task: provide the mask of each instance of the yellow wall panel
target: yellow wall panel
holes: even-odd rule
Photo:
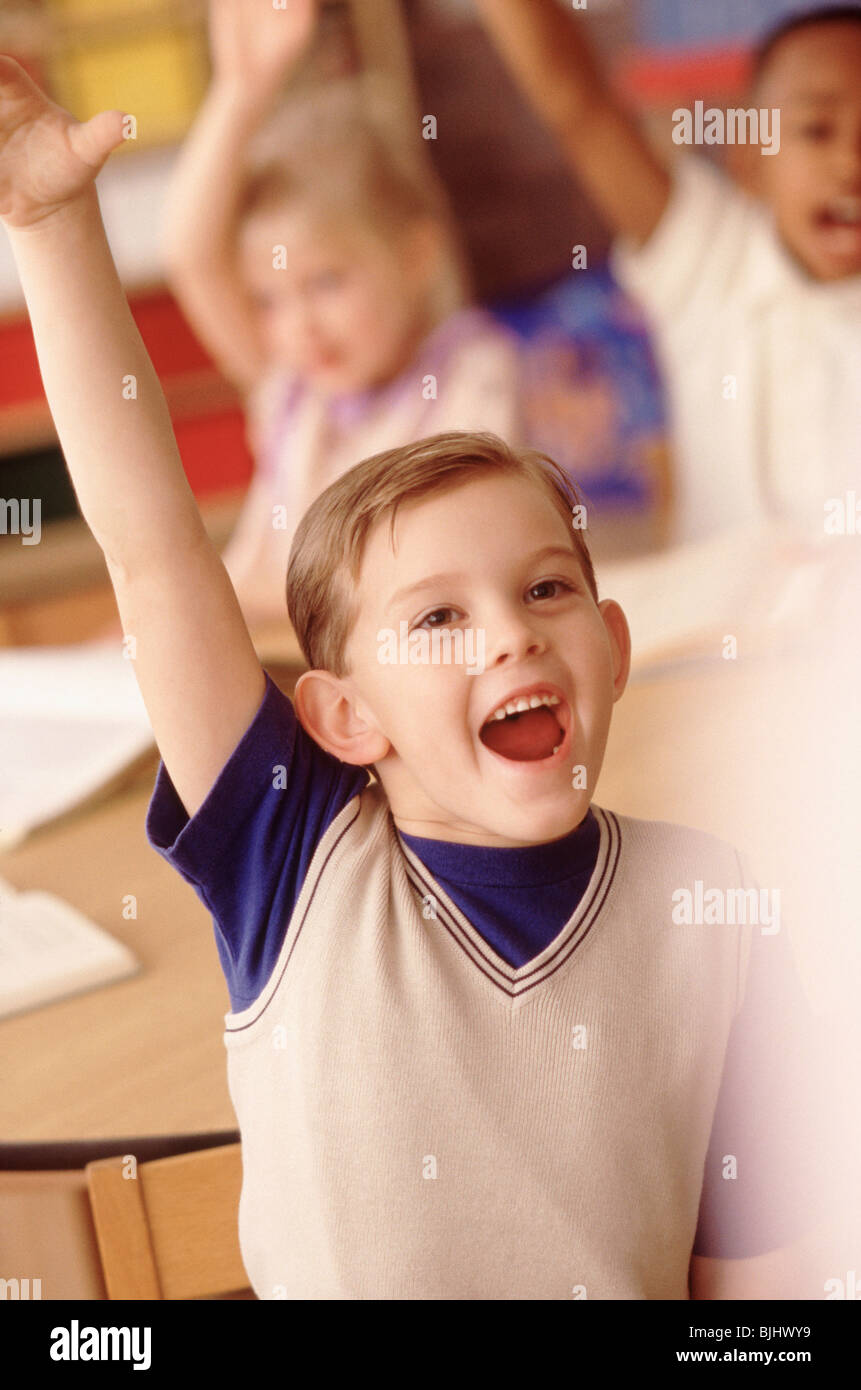
[[[46,10],[65,20],[108,18],[112,19],[118,16],[138,13],[143,16],[153,11],[153,0],[44,0]]]
[[[208,78],[204,50],[197,37],[183,32],[157,30],[120,40],[65,49],[51,64],[51,84],[53,97],[82,121],[103,109],[119,108],[137,118],[137,147],[173,141],[184,135],[202,98]]]

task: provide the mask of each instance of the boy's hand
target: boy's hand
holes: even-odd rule
[[[83,124],[76,121],[68,112],[49,100],[14,59],[0,55],[0,219],[12,228],[33,225],[72,201],[88,188],[113,149],[123,141],[124,112],[104,111]]]
[[[270,0],[210,0],[209,25],[211,56],[216,79],[240,82],[259,95],[268,95],[280,82],[287,70],[293,66],[307,47],[317,23],[319,0],[287,0],[286,9],[275,9]]]

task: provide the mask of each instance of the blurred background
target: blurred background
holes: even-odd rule
[[[602,266],[608,235],[569,173],[553,140],[524,101],[466,0],[328,0],[315,42],[295,82],[312,85],[362,70],[383,72],[403,107],[405,121],[431,112],[438,118],[438,139],[426,143],[452,201],[479,298],[533,344],[532,422],[537,443],[568,466],[607,521],[595,537],[600,557],[634,553],[656,543],[668,465],[662,391],[640,314]],[[238,401],[195,337],[166,286],[159,241],[161,210],[173,160],[207,88],[209,74],[205,3],[196,0],[6,0],[0,15],[0,50],[16,57],[57,101],[82,120],[109,106],[135,112],[139,134],[116,153],[98,179],[111,246],[141,332],[166,391],[185,468],[215,538],[227,538],[253,470]],[[35,352],[9,247],[0,237],[0,496],[41,496],[43,535],[23,566],[16,538],[0,534],[0,644],[72,641],[97,630],[114,612],[100,553],[79,518],[41,387]],[[695,98],[728,105],[743,93],[749,39],[792,7],[783,0],[728,0],[709,6],[673,0],[590,0],[590,31],[611,64],[617,86],[660,142],[669,143],[668,111]],[[588,246],[590,274],[571,274],[572,244]],[[558,389],[567,372],[577,390]]]
[[[145,842],[144,821],[157,760],[149,725],[127,666],[113,652],[77,651],[117,615],[102,553],[79,514],[42,389],[32,336],[8,241],[0,235],[0,498],[42,498],[40,544],[0,533],[0,645],[6,673],[7,744],[18,745],[17,829],[0,813],[0,895],[9,914],[17,896],[22,932],[49,925],[47,897],[53,894],[55,977],[42,998],[18,996],[0,1014],[5,1084],[0,1099],[1,1160],[32,1205],[17,1220],[22,1247],[40,1251],[37,1272],[73,1296],[104,1297],[105,1283],[92,1238],[83,1165],[122,1151],[159,1158],[234,1137],[220,1038],[226,995],[205,906]],[[563,462],[592,501],[589,542],[599,564],[647,556],[662,545],[670,465],[664,394],[643,317],[606,268],[609,235],[495,52],[468,0],[327,0],[311,50],[291,82],[308,88],[364,71],[383,75],[413,130],[427,112],[438,118],[438,138],[426,144],[453,206],[479,300],[530,345],[531,440]],[[819,1014],[840,1020],[821,1047],[825,1115],[857,1116],[859,948],[857,870],[859,748],[854,704],[861,673],[854,623],[861,591],[857,563],[808,613],[789,605],[799,647],[786,659],[767,664],[767,644],[750,643],[738,662],[721,659],[719,640],[638,675],[617,708],[598,800],[622,813],[697,826],[752,850],[764,884],[781,885],[802,981]],[[135,113],[138,134],[113,155],[97,181],[110,243],[138,326],[165,390],[185,470],[213,540],[227,541],[254,471],[239,395],[203,349],[169,289],[161,251],[162,213],[173,164],[210,83],[205,0],[2,0],[0,50],[17,58],[54,99],[81,120],[112,106]],[[588,0],[591,33],[611,68],[614,84],[667,156],[676,106],[743,104],[751,40],[796,5],[775,0]],[[827,1254],[816,1278],[847,1276],[858,1251],[857,1124],[834,1142],[834,1207],[847,1241]],[[60,902],[102,929],[102,979],[74,983],[87,941]],[[27,1184],[27,1169],[69,1171],[65,1195]],[[294,649],[279,684],[290,694],[300,666]],[[588,276],[571,270],[574,244],[588,247]],[[43,755],[38,768],[22,736],[27,721]],[[722,574],[740,563],[729,549],[714,555]],[[99,718],[85,738],[83,715],[98,707]]]

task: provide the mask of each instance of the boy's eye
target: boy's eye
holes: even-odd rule
[[[548,593],[547,590],[565,591],[574,592],[574,585],[567,580],[555,579],[546,579],[538,582],[530,587],[527,594],[540,598],[550,598],[558,596],[558,592],[552,592]],[[535,592],[542,590],[546,592],[537,593]]]
[[[811,120],[803,124],[800,128],[800,133],[803,138],[818,142],[825,140],[829,137],[832,131],[832,127],[830,123],[824,120]]]
[[[575,593],[578,587],[570,580],[553,578],[536,582],[528,589],[527,594],[533,601],[557,598],[563,593]],[[464,617],[460,610],[450,607],[440,607],[429,612],[416,622],[415,627],[446,627]]]
[[[441,627],[450,626],[449,622],[445,619],[444,615],[456,613],[458,610],[443,607],[432,611],[419,620],[416,626],[420,628],[425,626],[436,627]],[[442,620],[438,621],[432,621],[439,618],[443,615]]]

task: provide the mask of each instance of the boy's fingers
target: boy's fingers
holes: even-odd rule
[[[118,110],[108,110],[98,114],[86,122],[70,126],[68,132],[69,142],[75,154],[87,164],[95,170],[99,169],[113,149],[123,141],[125,113]]]

